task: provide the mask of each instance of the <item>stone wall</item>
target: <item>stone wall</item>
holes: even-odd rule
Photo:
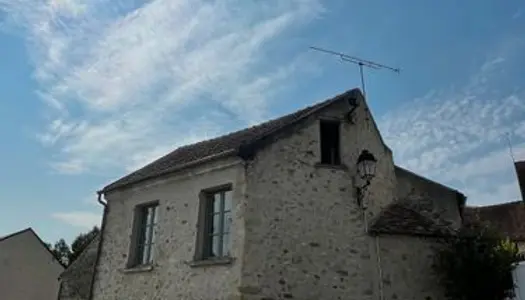
[[[382,282],[384,300],[445,300],[444,290],[439,284],[438,279],[433,271],[432,266],[434,259],[435,251],[439,246],[435,239],[430,238],[392,235],[390,236],[380,236],[378,242],[380,251],[379,256],[381,264]]]
[[[97,235],[82,252],[78,258],[60,275],[60,289],[59,300],[88,300],[90,292],[97,255],[100,238],[100,235]]]
[[[430,180],[407,170],[396,166],[395,171],[397,182],[397,197],[400,201],[409,202],[416,205],[417,211],[426,212],[426,215],[434,219],[439,218],[450,222],[457,229],[461,224],[460,207],[458,204],[458,198],[460,194],[457,191]]]
[[[233,158],[212,163],[148,184],[141,184],[121,192],[112,192],[106,196],[108,203],[108,212],[103,234],[103,243],[94,288],[94,300],[177,299],[228,299],[234,297],[240,278],[240,264],[239,259],[228,265],[202,267],[190,267],[195,252],[196,232],[196,223],[198,219],[199,195],[202,189],[231,183],[233,187],[232,253],[234,257],[240,258],[244,234],[242,230],[242,205],[244,186],[244,168],[240,161]],[[127,259],[130,246],[134,206],[154,200],[159,201],[154,264],[153,269],[126,269]]]
[[[355,164],[361,151],[366,148],[378,159],[377,172],[369,190],[368,201],[368,219],[375,217],[380,209],[393,201],[395,192],[394,167],[390,150],[383,144],[365,105],[362,101],[354,116],[355,125],[343,120],[349,104],[341,102],[333,105],[280,136],[278,140],[260,152],[248,168],[247,177],[246,241],[242,270],[241,290],[247,299],[377,299],[377,286],[373,238],[367,235],[362,210],[358,207],[355,195],[354,183],[362,184],[356,176]],[[341,147],[343,168],[316,165],[320,161],[319,129],[318,117],[341,120]]]

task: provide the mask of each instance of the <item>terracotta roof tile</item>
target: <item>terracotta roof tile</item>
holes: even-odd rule
[[[466,207],[464,211],[464,223],[467,224],[475,222],[481,222],[489,225],[514,240],[525,241],[525,204],[521,201],[516,201],[514,202],[504,203],[495,205],[475,207]]]

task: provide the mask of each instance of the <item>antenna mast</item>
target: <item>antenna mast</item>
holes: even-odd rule
[[[368,67],[374,69],[386,69],[399,74],[400,70],[401,69],[392,67],[371,61],[352,56],[342,53],[316,47],[311,46],[310,49],[338,56],[340,57],[342,61],[349,62],[358,65],[359,67],[361,83],[363,94],[366,95],[365,88],[365,84],[363,67]]]
[[[510,133],[507,132],[506,134],[507,144],[508,142],[509,153],[511,158],[514,164],[516,162],[515,159],[513,151],[512,144],[510,137]]]

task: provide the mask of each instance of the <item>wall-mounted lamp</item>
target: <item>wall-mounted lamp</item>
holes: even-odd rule
[[[363,150],[359,156],[356,164],[357,168],[357,172],[361,179],[365,181],[364,185],[360,187],[356,187],[358,204],[361,208],[366,190],[370,184],[371,181],[375,176],[377,159],[367,150]]]

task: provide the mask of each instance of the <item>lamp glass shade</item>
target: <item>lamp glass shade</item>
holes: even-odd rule
[[[372,180],[375,176],[376,169],[376,165],[377,161],[373,155],[367,150],[363,150],[359,157],[358,156],[357,168],[358,174],[363,180],[368,181]]]

